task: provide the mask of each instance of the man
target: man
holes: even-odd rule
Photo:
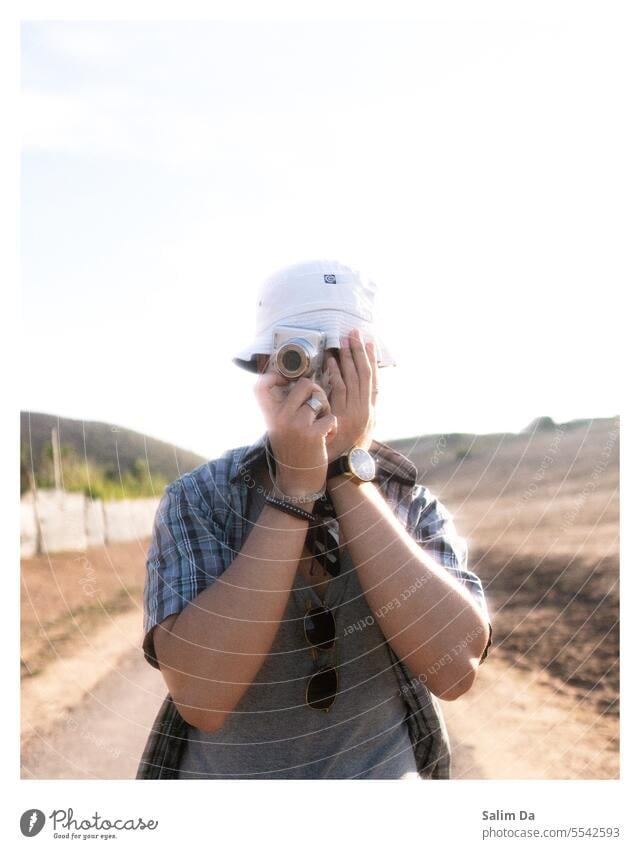
[[[456,533],[450,515],[418,480],[414,463],[373,437],[379,368],[396,364],[374,328],[374,283],[356,271],[333,261],[316,261],[283,268],[267,279],[259,295],[255,338],[233,361],[259,375],[254,389],[268,429],[253,445],[234,449],[178,479],[167,488],[156,517],[145,582],[145,657],[163,673],[169,693],[154,725],[139,768],[138,778],[449,778],[449,745],[437,699],[456,699],[470,688],[491,642],[491,627],[479,578],[466,569],[466,546]],[[303,377],[290,384],[273,359],[274,329],[283,327],[324,334],[326,342],[319,379]],[[232,415],[228,402],[220,413]]]

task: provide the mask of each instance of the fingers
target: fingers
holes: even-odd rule
[[[343,410],[346,406],[347,393],[346,386],[341,374],[339,365],[335,357],[331,356],[327,358],[328,377],[328,381],[330,388],[330,402],[333,410],[337,412]]]
[[[309,378],[300,378],[294,384],[288,395],[286,400],[283,405],[283,412],[291,416],[295,414],[304,406],[305,410],[309,410],[310,421],[316,417],[316,413],[305,402],[313,396],[320,400],[323,405],[323,410],[318,414],[322,415],[322,412],[330,410],[330,406],[326,394],[322,388]]]
[[[256,392],[267,391],[276,385],[287,385],[289,381],[279,372],[275,370],[260,373],[255,383],[254,388]]]
[[[363,394],[368,399],[370,394],[371,380],[371,369],[369,359],[365,349],[363,337],[359,330],[353,330],[350,337],[351,341],[351,347],[353,354],[353,358],[358,375],[362,397]]]
[[[277,387],[285,387],[288,381],[278,372],[273,371],[260,374],[254,384],[253,389],[256,396],[261,405],[270,408],[278,400],[282,393],[272,391]]]
[[[378,372],[376,350],[374,342],[370,341],[365,345],[368,356],[371,370],[371,403],[375,405],[378,393]]]
[[[348,367],[345,376],[348,395],[356,394],[361,403],[368,403],[371,395],[372,370],[369,356],[365,348],[361,332],[357,329],[353,329],[348,338],[347,346],[343,351],[341,347],[341,360],[346,360]]]
[[[330,403],[326,394],[322,388],[315,385],[309,398],[302,402],[300,409],[303,410],[310,409],[315,419],[326,415],[331,412],[331,408]],[[321,402],[322,406],[317,412],[306,402],[312,398]]]
[[[338,425],[337,417],[333,414],[330,413],[325,415],[321,415],[315,420],[311,426],[311,430],[320,435],[326,436],[328,441],[331,441],[337,433]]]
[[[340,338],[340,367],[346,390],[346,397],[347,403],[351,403],[352,397],[359,397],[359,391],[357,370],[354,362],[348,335]]]

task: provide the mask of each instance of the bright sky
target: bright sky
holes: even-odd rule
[[[367,270],[378,283],[383,332],[400,365],[381,373],[377,437],[384,439],[421,433],[519,430],[540,414],[563,420],[619,413],[617,300],[630,277],[622,248],[633,236],[620,214],[634,102],[631,40],[601,25],[514,23],[31,23],[23,25],[23,267],[22,408],[123,425],[213,457],[231,446],[251,441],[264,429],[249,376],[229,360],[253,335],[255,293],[262,278],[287,262],[328,256]]]

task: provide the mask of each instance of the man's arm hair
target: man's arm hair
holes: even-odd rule
[[[153,631],[154,646],[161,671],[178,711],[188,723],[209,734],[218,730],[236,706],[256,676],[269,652],[281,622],[305,543],[309,524],[266,503],[238,554],[226,570],[179,613],[166,617]]]
[[[445,700],[455,700],[472,686],[481,657],[490,637],[488,618],[469,590],[454,577],[453,570],[445,569],[406,532],[381,493],[372,483],[357,484],[350,480],[334,478],[327,483],[363,592],[385,638],[398,657],[405,662],[415,676],[423,680],[434,695]]]

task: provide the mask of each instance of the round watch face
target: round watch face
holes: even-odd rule
[[[371,481],[375,476],[376,470],[375,461],[371,455],[365,450],[361,448],[354,448],[349,455],[349,459],[350,471],[363,481]]]

